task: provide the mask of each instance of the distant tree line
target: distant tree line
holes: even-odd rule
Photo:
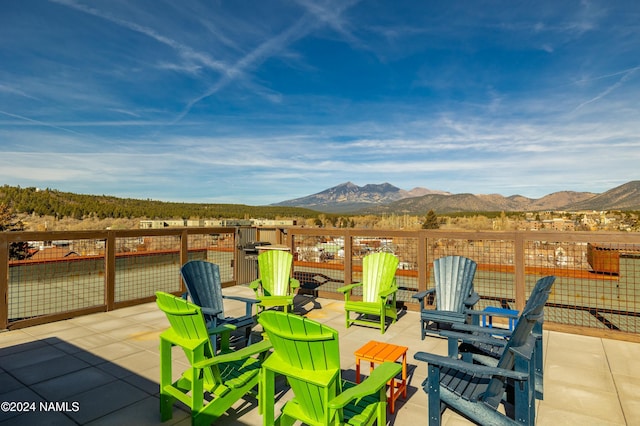
[[[283,217],[317,218],[319,213],[315,211],[298,207],[276,206],[252,206],[235,204],[178,203],[124,198],[102,195],[86,195],[70,193],[47,188],[42,190],[32,187],[23,188],[5,185],[0,188],[0,203],[7,205],[16,213],[22,213],[40,216],[53,216],[59,219],[66,217],[77,219],[82,219],[94,217],[99,219],[114,218],[180,219],[199,218],[256,218],[275,219]]]

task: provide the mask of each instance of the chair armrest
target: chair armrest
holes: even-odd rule
[[[470,307],[474,306],[480,299],[480,295],[478,293],[474,292],[472,292],[469,296],[464,302],[465,306]]]
[[[488,376],[495,375],[519,381],[525,381],[529,380],[529,373],[516,371],[470,363],[448,357],[422,352],[417,352],[413,357],[417,360],[425,362],[431,365],[435,365],[441,367],[446,367],[471,374]]]
[[[435,288],[434,288],[419,292],[413,295],[412,298],[422,300],[429,295],[435,293]]]
[[[222,324],[222,325],[211,327],[213,328],[208,328],[207,331],[210,336],[212,335],[216,335],[230,332],[236,330],[236,326],[232,324]]]
[[[257,290],[261,284],[261,279],[256,279],[249,284],[249,288],[253,289],[254,291],[258,291]]]
[[[216,316],[221,313],[224,312],[220,309],[216,309],[205,307],[201,307],[201,310],[205,315]]]
[[[517,314],[512,314],[505,312],[501,311],[489,312],[477,310],[470,309],[466,309],[464,314],[478,316],[483,316],[487,315],[495,317],[500,317],[504,318],[517,319],[520,317],[519,313]]]
[[[239,350],[215,356],[215,357],[194,364],[194,367],[200,369],[206,368],[221,363],[227,363],[246,359],[247,358],[268,351],[272,348],[272,343],[268,340],[263,340],[259,342],[248,346]]]
[[[352,284],[337,288],[336,290],[337,292],[346,293],[350,291],[354,288],[360,286],[362,286],[362,283],[355,283],[353,284]]]
[[[237,296],[230,296],[222,295],[223,299],[234,300],[242,302],[246,303],[245,304],[245,316],[247,317],[251,317],[252,315],[253,309],[253,305],[259,303],[259,300],[255,299],[253,299]]]
[[[467,343],[479,343],[497,346],[505,347],[508,341],[504,339],[492,337],[491,334],[470,334],[446,330],[441,330],[440,334],[441,336]]]
[[[506,338],[510,337],[513,332],[512,330],[501,328],[496,328],[482,327],[477,325],[465,324],[452,324],[452,328],[456,331],[464,333],[472,333],[482,335],[487,335],[500,336]]]
[[[300,287],[300,281],[294,278],[290,278],[290,287],[292,291]]]
[[[247,304],[254,304],[259,302],[260,301],[256,299],[252,299],[238,296],[222,295],[223,299],[235,300],[238,301],[243,302]]]
[[[396,287],[395,285],[385,290],[380,292],[380,297],[385,298],[394,293],[398,291],[397,285]]]
[[[386,387],[387,382],[402,371],[401,364],[390,362],[385,362],[371,372],[368,378],[363,381],[359,384],[347,389],[328,403],[329,408],[334,409],[344,408],[348,403],[354,399],[358,401],[364,397],[374,394],[384,387]]]

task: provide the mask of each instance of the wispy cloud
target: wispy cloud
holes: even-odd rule
[[[27,123],[31,125],[35,125],[40,126],[47,127],[65,132],[70,133],[77,135],[82,136],[82,134],[76,131],[63,127],[47,123],[19,115],[0,110],[0,114],[5,116],[19,120]]]
[[[109,13],[94,7],[87,6],[72,0],[49,0],[49,1],[72,8],[78,11],[104,19],[126,29],[142,34],[177,51],[181,56],[189,60],[192,60],[214,70],[224,72],[227,67],[225,63],[216,60],[210,57],[206,54],[195,50],[171,38],[166,36],[152,28],[125,19],[119,18]]]
[[[606,89],[599,93],[594,97],[578,105],[575,109],[576,111],[587,105],[592,103],[598,101],[611,93],[615,90],[624,85],[640,68],[640,67],[636,67],[620,72],[613,73],[608,75],[590,79],[591,81],[606,78],[622,75],[614,84],[607,87]]]
[[[350,42],[356,39],[345,29],[344,21],[341,20],[340,15],[344,10],[355,2],[332,4],[333,10],[324,9],[314,3],[301,0],[298,2],[304,5],[319,21],[310,19],[308,15],[303,15],[287,28],[259,45],[226,69],[224,73],[215,84],[209,87],[207,91],[188,102],[186,106],[174,121],[177,122],[183,119],[191,110],[195,104],[215,94],[237,79],[251,69],[284,50],[288,45],[304,37],[321,25],[327,24]],[[269,96],[271,100],[280,99]]]
[[[37,97],[31,95],[25,92],[18,88],[14,87],[8,85],[0,84],[0,92],[4,92],[4,93],[12,95],[16,95],[20,97],[29,98],[27,99],[37,100]]]

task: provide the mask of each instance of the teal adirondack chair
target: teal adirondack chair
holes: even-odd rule
[[[181,268],[181,274],[190,298],[196,305],[200,306],[207,322],[208,330],[216,330],[220,327],[225,327],[225,332],[220,334],[222,351],[229,351],[229,340],[230,330],[226,329],[244,328],[247,344],[251,344],[251,330],[255,323],[253,312],[253,306],[258,300],[235,296],[223,295],[220,274],[218,265],[210,262],[199,260],[195,260],[185,263]],[[245,303],[245,314],[236,317],[225,316],[224,309],[224,299],[237,301]],[[214,353],[217,353],[217,339],[212,339]]]
[[[345,298],[346,328],[352,324],[379,327],[383,335],[386,329],[386,318],[390,317],[393,324],[397,319],[397,310],[396,305],[397,289],[395,274],[400,260],[393,253],[379,252],[366,255],[363,259],[362,266],[362,282],[339,287],[336,291],[344,293]],[[351,300],[352,290],[358,287],[362,289],[362,301]],[[356,318],[351,318],[350,312],[357,314]],[[372,320],[368,316],[378,317]]]
[[[164,292],[157,292],[157,305],[166,315],[171,326],[160,335],[160,399],[161,421],[172,419],[173,405],[177,399],[188,406],[192,412],[192,425],[210,425],[226,412],[235,402],[251,391],[259,383],[261,362],[271,347],[271,343],[265,340],[237,351],[221,355],[215,355],[201,308],[196,305],[181,298]],[[178,346],[183,349],[190,366],[175,382],[172,378],[172,346]],[[260,358],[253,357],[260,354]]]
[[[423,388],[428,397],[429,424],[433,426],[440,425],[442,413],[446,408],[450,408],[479,424],[488,425],[514,425],[518,424],[535,425],[535,369],[532,365],[535,361],[534,353],[535,341],[532,331],[537,321],[542,317],[544,306],[549,296],[555,277],[545,277],[537,282],[513,332],[507,342],[502,355],[495,367],[476,364],[457,359],[421,352],[415,354],[415,359],[428,363],[428,376],[423,383]],[[500,405],[504,405],[504,410],[499,410]]]
[[[297,421],[314,426],[345,425],[372,425],[375,421],[379,425],[386,425],[386,383],[401,371],[401,365],[393,362],[384,363],[372,371],[367,379],[357,385],[341,379],[338,332],[334,329],[304,317],[276,311],[266,311],[260,314],[258,321],[263,327],[269,340],[273,345],[273,352],[263,364],[261,390],[263,413],[263,422],[264,426],[281,425],[291,425]],[[283,405],[280,415],[274,419],[274,390],[276,374],[285,376],[295,396]]]
[[[512,332],[505,329],[489,329],[472,325],[465,324],[454,326],[454,332],[442,332],[442,335],[449,338],[449,356],[456,358],[461,355],[463,360],[490,366],[496,366],[504,351]],[[535,382],[536,398],[542,400],[544,396],[543,375],[543,328],[544,316],[541,316],[535,324],[532,333],[535,339],[534,356]],[[546,276],[539,281],[543,291],[549,291],[555,280],[555,276]],[[523,311],[527,311],[535,299],[530,296]],[[473,311],[472,315],[481,315],[482,311]],[[511,319],[511,315],[503,314],[507,319]],[[500,316],[500,313],[493,313],[494,316]],[[460,332],[472,334],[461,334]]]
[[[477,267],[476,262],[463,256],[447,256],[435,260],[433,265],[435,287],[415,294],[411,297],[418,299],[420,303],[421,323],[421,337],[423,341],[427,334],[439,335],[442,329],[450,329],[452,324],[459,324],[467,322],[468,317],[466,310],[471,309],[480,299],[479,295],[473,291],[473,281]],[[435,309],[426,309],[425,298],[428,304],[432,305],[435,298]]]
[[[279,250],[266,250],[258,255],[258,265],[260,278],[251,282],[250,287],[256,293],[256,297],[259,301],[258,305],[262,311],[268,307],[282,307],[286,313],[292,307],[296,289],[300,287],[299,281],[291,277],[291,270],[293,261],[293,257],[290,252]]]

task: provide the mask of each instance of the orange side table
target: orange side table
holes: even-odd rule
[[[407,392],[407,375],[406,358],[408,347],[401,346],[375,341],[370,341],[359,349],[354,352],[356,359],[356,383],[360,383],[360,364],[361,360],[370,362],[370,370],[373,370],[376,363],[380,364],[384,362],[394,362],[401,361],[402,367],[401,381],[396,383],[396,378],[392,378],[389,383],[390,387],[390,393],[388,399],[391,414],[395,412],[395,401],[401,394],[406,400]]]

